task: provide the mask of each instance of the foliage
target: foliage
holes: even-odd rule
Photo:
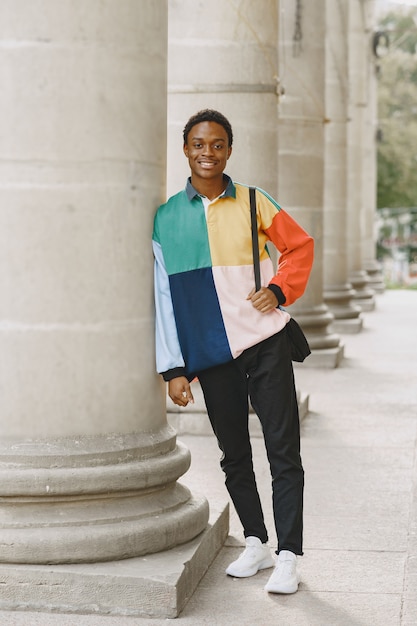
[[[380,60],[380,72],[378,90],[380,140],[378,146],[378,207],[417,206],[417,30],[416,26],[417,10],[407,14],[390,12],[381,22],[380,29],[389,32],[391,45],[388,54]]]
[[[400,49],[412,55],[416,52],[417,44],[417,40],[416,19],[417,11],[414,9],[407,13],[390,11],[386,16],[381,19],[380,24],[381,31],[388,31],[391,45],[394,49]]]

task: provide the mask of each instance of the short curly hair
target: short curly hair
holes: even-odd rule
[[[231,125],[227,118],[221,113],[212,109],[205,109],[199,111],[190,118],[183,129],[183,136],[184,144],[187,144],[189,133],[192,127],[202,122],[216,122],[224,128],[227,134],[229,146],[232,146],[233,140],[233,134]]]

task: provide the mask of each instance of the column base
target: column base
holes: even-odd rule
[[[359,317],[355,319],[335,319],[331,326],[332,330],[337,333],[344,334],[357,334],[362,331],[363,325],[363,318]]]
[[[189,469],[190,454],[188,449],[176,441],[175,431],[167,425],[152,433],[112,434],[87,438],[51,440],[46,442],[6,442],[0,446],[0,562],[19,564],[95,563],[101,561],[113,561],[164,551],[191,540],[205,530],[209,516],[209,506],[204,498],[194,498],[186,487],[175,481]]]
[[[360,315],[362,310],[358,305],[353,303],[353,299],[355,296],[355,292],[350,284],[346,284],[327,287],[324,292],[324,300],[334,317],[334,319],[330,326],[331,331],[338,333],[347,333],[351,334],[360,332],[363,326],[363,322]]]
[[[0,582],[1,588],[0,609],[14,611],[36,611],[48,613],[69,613],[143,617],[154,618],[176,618],[190,598],[227,538],[229,529],[229,508],[226,504],[218,510],[211,509],[208,527],[197,538],[173,549],[155,554],[123,560],[103,563],[63,565],[24,565],[0,564]]]
[[[376,294],[380,294],[384,293],[385,289],[385,284],[383,274],[381,270],[381,265],[377,260],[365,261],[365,269],[367,273],[369,280],[369,286]]]
[[[299,367],[329,368],[335,368],[339,366],[344,357],[344,344],[340,343],[337,347],[326,349],[312,349],[311,353],[302,365],[296,366]]]
[[[375,308],[375,292],[370,288],[368,275],[364,270],[355,272],[351,275],[350,280],[355,290],[355,294],[353,299],[354,303],[360,307],[362,311],[373,311]]]
[[[360,306],[362,311],[366,312],[370,312],[375,310],[376,304],[374,291],[369,295],[365,295],[365,297],[361,297],[363,296],[359,294],[358,295],[355,299],[355,302]]]
[[[302,365],[305,367],[322,367],[333,368],[338,366],[343,358],[344,354],[344,347],[341,343],[339,335],[332,331],[332,324],[334,320],[334,316],[325,303],[309,308],[303,309],[299,312],[294,312],[294,316],[302,328],[307,338],[311,349],[311,353]]]

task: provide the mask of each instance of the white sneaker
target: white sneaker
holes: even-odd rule
[[[272,567],[276,564],[267,545],[262,543],[259,538],[251,536],[246,538],[246,548],[236,561],[232,562],[225,571],[228,575],[239,578],[244,577],[249,577],[254,575],[260,570]]]
[[[278,556],[276,567],[265,587],[266,591],[273,593],[291,594],[296,592],[298,589],[298,580],[296,568],[297,562],[297,557],[293,552],[286,550],[282,550]]]

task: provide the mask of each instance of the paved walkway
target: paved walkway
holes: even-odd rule
[[[364,329],[359,335],[345,335],[345,359],[339,368],[332,370],[316,370],[301,366],[296,369],[297,386],[310,394],[310,412],[302,423],[302,453],[306,476],[305,505],[305,555],[298,561],[302,580],[298,594],[291,596],[268,595],[263,589],[269,570],[248,579],[234,579],[224,575],[225,566],[239,554],[242,537],[240,525],[232,511],[230,537],[176,622],[180,626],[417,626],[417,470],[416,452],[417,430],[417,291],[389,291],[377,297],[377,310],[364,314]],[[192,467],[183,480],[195,491],[204,492],[210,502],[226,501],[222,474],[218,466],[219,452],[212,436],[180,436],[192,452]],[[0,612],[0,626],[165,626],[171,620],[92,616],[74,616]],[[253,440],[255,465],[273,546],[274,541],[269,476],[262,440],[256,436]]]

